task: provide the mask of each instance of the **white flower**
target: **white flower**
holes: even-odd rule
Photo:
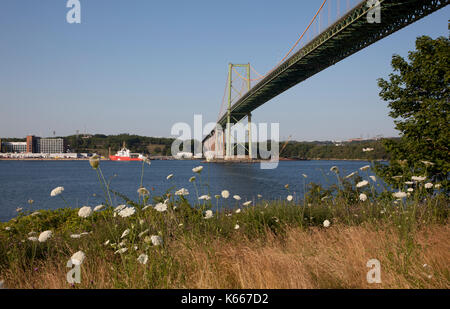
[[[408,185],[412,185],[415,183],[411,181],[406,181],[405,184]]]
[[[436,184],[433,186],[437,189],[440,189],[442,185],[440,184]]]
[[[159,246],[163,244],[163,241],[161,237],[157,235],[152,235],[151,237],[151,241],[154,246]]]
[[[85,218],[89,217],[92,213],[92,208],[88,206],[83,206],[85,207],[80,208],[78,212],[78,216],[84,218]]]
[[[222,197],[226,199],[230,196],[230,194],[228,190],[223,190],[221,193]]]
[[[34,212],[30,215],[33,216],[40,215],[40,212],[38,211]]]
[[[418,182],[422,182],[422,181],[426,180],[426,177],[424,176],[413,176],[410,178],[414,181]]]
[[[64,187],[56,187],[56,188],[52,190],[50,196],[54,197],[55,196],[59,195],[60,194],[64,191]]]
[[[187,189],[183,188],[175,192],[175,196],[176,195],[180,196],[189,195],[189,191]]]
[[[148,205],[147,205],[141,209],[143,210],[141,211],[144,211],[149,208],[154,206],[150,204]]]
[[[252,202],[253,201],[248,201],[244,203],[243,202],[243,206],[249,206]]]
[[[137,235],[139,236],[137,237],[142,238],[142,236],[143,236],[150,231],[148,230],[150,229],[147,229],[145,230]]]
[[[72,264],[77,265],[81,265],[83,262],[85,258],[85,256],[84,252],[80,251],[79,251],[72,255],[71,260]]]
[[[326,228],[330,226],[330,221],[329,220],[325,220],[323,223],[323,226],[326,227]]]
[[[200,200],[209,200],[212,198],[208,195],[203,195],[198,198]]]
[[[339,173],[339,170],[337,166],[332,166],[330,169],[330,171],[337,173]]]
[[[360,193],[359,199],[364,202],[367,200],[367,195],[363,193],[361,195]]]
[[[257,194],[258,199],[259,198],[262,198],[262,195],[261,194]]]
[[[81,235],[79,234],[73,234],[69,236],[72,238],[75,239],[81,238]]]
[[[91,166],[93,169],[97,169],[99,166],[100,161],[100,157],[97,155],[95,155],[89,158],[89,162]]]
[[[147,263],[148,259],[148,255],[144,254],[141,254],[137,259],[138,262],[145,265]]]
[[[234,228],[236,230],[238,230],[240,227],[237,223]]]
[[[289,202],[293,200],[293,196],[292,195],[288,195],[287,198],[287,199]]]
[[[427,189],[429,189],[433,188],[433,184],[431,183],[427,183],[423,186]]]
[[[153,208],[159,212],[163,212],[167,211],[167,204],[163,203],[159,203]]]
[[[52,235],[52,231],[48,230],[49,231],[45,231],[40,234],[38,239],[40,243],[41,242],[44,242],[48,240]]]
[[[301,175],[305,178],[309,177],[305,174],[303,174]]]
[[[239,201],[240,199],[241,201],[241,197],[238,195],[234,195],[233,197],[234,199]]]
[[[415,190],[413,188],[409,188],[408,187],[407,192],[412,192]]]
[[[427,161],[421,161],[424,165],[429,166],[431,166],[436,165],[434,163]]]
[[[356,185],[357,188],[361,188],[366,186],[370,183],[368,181],[364,180],[360,182]]]
[[[213,213],[212,210],[207,210],[205,211],[205,215],[204,219],[209,219],[213,217]]]
[[[146,188],[142,187],[140,187],[137,191],[139,195],[145,196],[150,194],[148,190]]]
[[[129,235],[130,231],[130,230],[131,229],[127,229],[122,233],[121,238],[127,237],[125,236]]]
[[[347,179],[352,177],[356,175],[357,174],[356,170],[355,172],[353,172],[350,174],[344,177],[344,179]]]
[[[106,205],[99,205],[94,208],[94,212],[102,210],[105,206]]]
[[[39,240],[38,239],[37,237],[28,237],[28,240],[35,242]]]
[[[134,207],[128,207],[124,209],[119,212],[118,215],[124,218],[131,216],[136,212],[134,211],[136,211]]]
[[[377,180],[375,176],[369,176],[372,181],[374,182],[378,181]]]
[[[370,169],[370,165],[367,165],[360,168],[361,171],[365,171]]]
[[[119,212],[125,208],[126,208],[126,205],[121,205],[117,206],[114,210],[115,212]]]
[[[199,166],[194,168],[191,170],[195,173],[199,173],[203,170],[203,166]]]
[[[236,213],[240,213],[241,211],[241,209],[238,209],[234,212]]]
[[[407,197],[407,194],[404,192],[398,191],[400,192],[393,193],[393,195],[395,198],[399,198],[399,199]]]
[[[113,254],[119,254],[117,253],[121,254],[124,253],[129,249],[125,248],[122,248],[120,249],[114,252],[116,253]]]
[[[104,244],[106,247],[110,242],[110,240],[107,240]]]
[[[167,176],[166,179],[169,180],[172,178],[173,178],[174,174],[171,174]]]
[[[11,229],[11,227],[5,227],[6,232],[7,231],[10,231]]]
[[[16,212],[20,212],[24,209],[20,207],[18,208],[16,208]]]

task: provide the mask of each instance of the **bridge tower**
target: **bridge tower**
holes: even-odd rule
[[[232,159],[233,152],[233,147],[231,143],[231,130],[232,122],[231,124],[232,117],[231,113],[232,103],[232,86],[233,88],[232,80],[233,74],[232,72],[234,67],[242,67],[246,68],[246,75],[247,87],[249,91],[251,89],[251,85],[250,70],[251,70],[250,63],[246,64],[235,64],[229,63],[228,78],[228,98],[227,119],[225,137],[226,150],[225,153],[225,159],[228,160]],[[248,156],[250,160],[253,158],[253,150],[251,128],[251,121],[252,117],[251,112],[247,114],[248,122],[248,142],[249,140]],[[216,133],[216,139],[217,135]],[[217,138],[216,142],[217,143]]]

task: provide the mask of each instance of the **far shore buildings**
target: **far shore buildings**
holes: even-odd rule
[[[65,154],[67,147],[64,138],[42,138],[30,135],[26,137],[26,142],[2,142],[0,139],[0,153],[23,154]]]

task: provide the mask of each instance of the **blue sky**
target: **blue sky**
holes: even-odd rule
[[[82,24],[67,24],[66,19],[66,0],[2,0],[0,14],[0,137],[22,137],[28,134],[42,136],[75,134],[77,129],[81,132],[110,134],[125,133],[153,136],[169,136],[172,125],[177,122],[193,123],[193,114],[202,114],[205,122],[216,120],[224,90],[228,63],[250,63],[263,74],[280,60],[296,40],[321,4],[321,0],[302,1],[294,0],[267,1],[263,0],[220,1],[216,0],[166,1],[136,0],[81,0]],[[415,37],[422,35],[435,37],[448,35],[449,8],[447,7],[431,15],[333,66],[275,98],[255,111],[252,118],[257,122],[280,122],[281,139],[291,136],[297,140],[337,140],[378,135],[397,136],[393,121],[388,115],[387,104],[379,99],[376,79],[389,75],[391,58],[394,53],[406,56],[408,51],[414,49]]]

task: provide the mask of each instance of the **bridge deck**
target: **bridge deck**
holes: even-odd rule
[[[235,123],[245,117],[250,112],[257,108],[288,89],[336,63],[393,33],[422,18],[444,7],[449,4],[450,0],[380,0],[381,8],[381,23],[368,23],[366,16],[370,9],[365,5],[368,1],[364,0],[351,10],[344,16],[325,30],[309,43],[281,64],[239,99],[231,108],[232,123]],[[227,124],[227,112],[217,122],[223,127]],[[211,132],[203,141],[205,141],[215,133]]]

